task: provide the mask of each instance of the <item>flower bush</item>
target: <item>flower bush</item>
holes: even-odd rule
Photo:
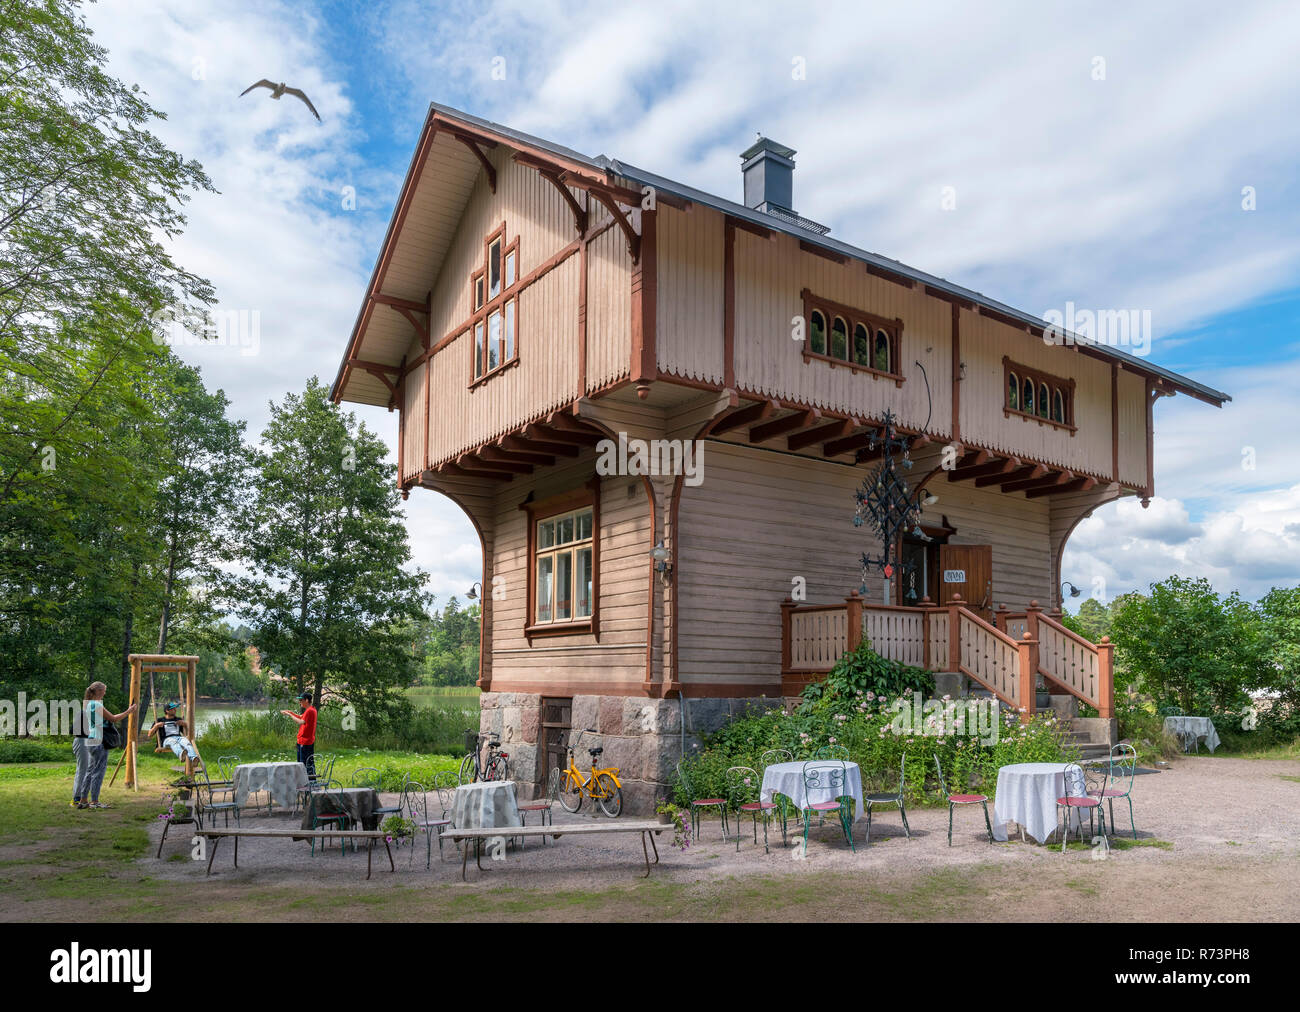
[[[951,791],[974,789],[992,796],[1000,766],[1023,762],[1070,761],[1078,758],[1077,750],[1068,743],[1054,713],[1040,713],[1024,724],[1020,714],[1003,708],[997,712],[997,740],[985,743],[992,735],[942,733],[946,729],[931,715],[928,728],[901,728],[895,702],[914,702],[917,696],[906,692],[883,697],[872,690],[847,692],[819,692],[791,712],[779,710],[737,719],[704,741],[703,747],[683,763],[697,797],[726,797],[725,771],[731,766],[749,766],[762,774],[761,754],[770,749],[786,749],[799,761],[814,759],[818,747],[833,743],[844,746],[862,771],[865,792],[896,789],[900,763],[906,755],[905,798],[916,805],[931,796],[938,801],[934,761],[937,755]],[[679,782],[673,795],[679,805],[690,801]]]

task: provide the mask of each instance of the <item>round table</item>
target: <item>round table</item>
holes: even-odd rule
[[[1177,738],[1184,752],[1194,750],[1199,751],[1199,740],[1203,738],[1210,752],[1213,753],[1221,742],[1211,719],[1206,717],[1186,716],[1167,716],[1164,721],[1164,730]]]
[[[1065,796],[1065,770],[1072,764],[1060,763],[1021,763],[1004,766],[999,769],[993,818],[993,835],[995,840],[1007,841],[1007,823],[1015,822],[1039,843],[1044,843],[1058,827],[1057,799]],[[1071,830],[1080,826],[1078,810],[1070,810]],[[1082,786],[1076,785],[1071,792],[1076,795],[1082,794]]]
[[[806,762],[798,761],[771,764],[764,769],[761,800],[771,801],[775,793],[791,799],[795,807],[801,809],[808,803],[837,801],[836,795],[851,796],[855,803],[855,821],[864,815],[865,811],[860,770],[858,764],[851,762],[841,763],[837,760],[811,760]],[[845,786],[837,792],[827,787],[814,790],[811,797],[807,797],[803,776],[804,766],[837,770],[842,764],[845,770]]]

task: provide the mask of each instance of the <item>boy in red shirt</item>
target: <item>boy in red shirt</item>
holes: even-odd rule
[[[317,710],[311,703],[311,693],[303,692],[298,698],[302,709],[299,715],[286,710],[279,711],[299,724],[296,742],[297,761],[304,765],[310,779],[315,779],[314,758],[314,749],[317,721]]]

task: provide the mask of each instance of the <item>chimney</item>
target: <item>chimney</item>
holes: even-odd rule
[[[792,199],[792,177],[795,164],[793,158],[795,151],[760,135],[757,141],[741,154],[745,206],[763,212],[771,212],[774,208],[793,216]]]

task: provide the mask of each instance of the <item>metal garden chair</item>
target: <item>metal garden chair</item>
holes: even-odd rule
[[[820,760],[835,760],[847,762],[850,758],[849,751],[845,746],[837,744],[820,746],[814,754],[814,758]]]
[[[905,753],[900,762],[898,785],[895,793],[884,792],[870,793],[865,796],[864,803],[867,818],[866,835],[866,843],[869,845],[873,806],[879,804],[897,804],[906,836],[910,840],[910,829],[907,820],[904,796],[905,780],[905,764],[906,758]]]
[[[1107,774],[1091,767],[1086,770],[1077,764],[1066,764],[1064,771],[1064,796],[1057,799],[1058,810],[1064,809],[1064,824],[1062,828],[1062,853],[1066,849],[1069,832],[1069,824],[1073,815],[1085,810],[1089,812],[1089,835],[1093,835],[1094,823],[1093,813],[1096,812],[1101,824],[1101,837],[1106,837],[1105,811],[1101,806],[1101,793],[1107,781]],[[1080,835],[1082,838],[1082,828],[1080,824]]]
[[[557,767],[552,769],[548,778],[547,787],[544,796],[518,806],[522,824],[527,826],[527,812],[538,812],[541,825],[553,824],[552,810],[554,803],[558,800],[559,786],[561,775],[561,770]],[[547,842],[544,834],[540,837],[543,845]],[[526,845],[527,836],[519,838]]]
[[[333,812],[323,813],[318,810],[314,798],[309,802],[311,806],[311,829],[317,829],[323,826],[334,826],[341,831],[348,828],[349,816],[344,812]],[[310,793],[316,794],[338,789],[342,789],[342,784],[336,780],[318,781],[324,785],[317,790]],[[346,853],[346,837],[340,837],[341,853]],[[311,843],[311,853],[314,857],[316,838],[313,837]],[[325,843],[322,837],[322,854],[325,850]]]
[[[749,767],[738,766],[727,769],[725,774],[728,798],[738,814],[738,823],[736,837],[736,849],[738,853],[741,834],[739,824],[739,819],[746,813],[751,814],[755,846],[757,843],[757,823],[761,814],[763,820],[765,853],[770,853],[768,842],[768,823],[778,808],[777,802],[761,801],[761,779],[755,770]],[[783,826],[783,844],[786,839]]]
[[[228,827],[230,813],[234,812],[237,826],[240,822],[240,809],[233,799],[221,801],[215,800],[215,795],[223,792],[225,788],[219,784],[215,785],[210,780],[206,769],[200,766],[195,769],[193,780],[200,825],[204,813],[211,814],[211,828],[215,828],[215,814],[220,811],[224,816],[224,824]],[[206,792],[206,798],[202,795]]]
[[[381,821],[387,815],[400,815],[404,807],[404,794],[411,779],[409,771],[404,774],[396,805],[382,806],[376,807],[374,811]],[[364,785],[372,787],[378,794],[382,789],[382,776],[372,777],[372,783]]]
[[[804,791],[803,815],[804,831],[803,849],[806,857],[808,834],[814,812],[823,818],[830,813],[837,813],[846,839],[852,851],[856,851],[851,832],[851,813],[845,793],[847,781],[847,768],[842,760],[815,760],[805,763],[802,772]],[[814,802],[809,799],[815,794],[824,794],[829,792],[835,800]],[[829,764],[838,761],[838,766]]]
[[[1136,773],[1137,753],[1133,746],[1121,742],[1112,748],[1106,780],[1098,796],[1107,799],[1110,816],[1110,823],[1112,834],[1117,830],[1113,807],[1114,798],[1123,798],[1128,801],[1133,839],[1137,838],[1131,798],[1131,792]]]
[[[300,808],[304,805],[304,797],[312,793],[323,789],[323,785],[329,783],[332,779],[332,774],[335,761],[335,757],[326,755],[315,755],[313,758],[312,769],[308,770],[309,776],[308,784],[298,790],[297,801]]]
[[[692,827],[692,834],[695,839],[699,839],[699,818],[703,809],[716,808],[720,811],[722,826],[722,833],[724,842],[728,835],[728,800],[723,798],[697,798],[683,764],[679,762],[676,771],[688,798]]]
[[[405,785],[403,799],[410,819],[418,829],[425,833],[426,841],[426,870],[431,867],[432,840],[434,835],[439,835],[440,858],[442,847],[440,835],[442,829],[450,824],[450,820],[444,817],[430,817],[429,810],[428,793],[420,781],[408,780]],[[408,865],[413,862],[414,840],[412,840],[411,856],[408,860]]]
[[[765,774],[767,766],[779,763],[794,762],[795,758],[790,750],[777,748],[765,751],[759,758],[759,764]],[[784,795],[778,793],[774,795],[781,811],[783,838],[786,832],[789,812],[793,806],[791,801]],[[801,821],[801,817],[797,809],[795,809],[797,824]]]
[[[955,807],[959,805],[969,805],[978,803],[982,806],[989,835],[989,843],[993,843],[993,837],[988,809],[989,798],[985,795],[964,793],[956,794],[950,794],[943,776],[938,756],[935,755],[935,765],[941,791],[949,804],[948,837],[948,846],[952,845],[952,836],[953,814]]]

